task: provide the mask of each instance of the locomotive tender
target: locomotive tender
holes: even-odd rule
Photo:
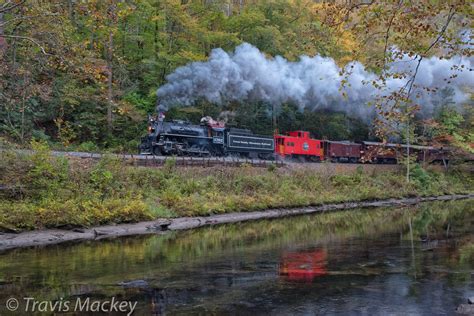
[[[160,113],[157,117],[149,117],[148,135],[143,138],[138,150],[142,154],[190,156],[231,156],[266,159],[295,159],[299,161],[306,161],[319,162],[325,160],[336,162],[363,163],[392,164],[397,163],[407,151],[407,146],[402,144],[384,143],[365,141],[361,142],[335,141],[312,139],[308,131],[293,131],[283,135],[265,136],[252,134],[251,130],[226,127],[224,123],[216,121],[209,117],[201,118],[201,125],[194,125],[188,122],[180,120],[164,121],[164,114]],[[410,145],[410,152],[417,155],[417,161],[428,163],[441,162],[445,164],[449,162],[449,150],[428,146]]]

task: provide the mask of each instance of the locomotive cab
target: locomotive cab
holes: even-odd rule
[[[225,128],[212,128],[211,130],[210,128],[212,139],[212,143],[216,145],[223,145],[224,143],[224,138]]]

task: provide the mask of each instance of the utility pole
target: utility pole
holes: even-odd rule
[[[407,183],[410,182],[410,122],[409,107],[407,102],[407,118],[406,137],[407,155],[407,159],[406,164],[407,162],[406,173],[406,179]]]

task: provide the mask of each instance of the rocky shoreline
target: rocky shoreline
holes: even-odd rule
[[[329,204],[310,207],[274,209],[263,211],[252,212],[232,213],[202,217],[185,217],[169,219],[159,219],[150,221],[128,224],[106,225],[83,229],[77,228],[68,230],[60,229],[51,229],[31,231],[19,233],[0,233],[0,251],[26,247],[42,246],[66,242],[103,239],[116,237],[149,234],[159,234],[164,233],[169,230],[185,230],[205,226],[240,222],[253,220],[277,218],[322,212],[360,208],[413,205],[421,202],[434,201],[444,201],[474,198],[474,194],[468,194],[466,195],[448,195],[429,197],[419,197],[371,201],[349,202],[334,204]]]

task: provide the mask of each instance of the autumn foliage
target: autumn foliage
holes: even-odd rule
[[[361,140],[368,138],[386,140],[395,137],[401,141],[408,139],[416,143],[441,142],[472,151],[473,143],[471,102],[463,106],[468,110],[452,107],[448,88],[445,103],[430,121],[422,120],[417,115],[420,106],[411,93],[417,87],[416,74],[391,73],[386,65],[401,59],[400,52],[405,52],[416,62],[433,55],[449,58],[454,55],[470,56],[470,32],[459,34],[470,29],[472,7],[469,1],[336,1],[272,0],[268,1],[222,0],[204,1],[158,0],[123,1],[111,0],[65,1],[7,0],[0,3],[0,134],[11,141],[27,146],[32,138],[46,140],[58,147],[72,148],[92,143],[96,148],[111,148],[117,151],[134,151],[144,129],[146,114],[155,111],[156,90],[176,68],[191,61],[205,60],[213,47],[231,50],[243,42],[249,42],[270,56],[280,55],[292,61],[304,54],[332,57],[342,66],[355,59],[379,75],[381,96],[372,105],[380,115],[373,126],[345,114],[327,111],[323,113],[300,113],[296,105],[284,104],[277,118],[280,129],[303,128],[322,138]],[[271,114],[266,104],[229,104],[227,110],[238,113],[235,124],[264,133],[272,133]],[[223,109],[203,101],[190,108],[171,110],[169,117],[197,120],[202,115],[217,115]],[[383,95],[383,81],[390,76],[405,78],[406,86],[388,95]],[[455,69],[455,71],[472,71],[472,69]],[[450,78],[446,78],[446,87],[449,88]]]

